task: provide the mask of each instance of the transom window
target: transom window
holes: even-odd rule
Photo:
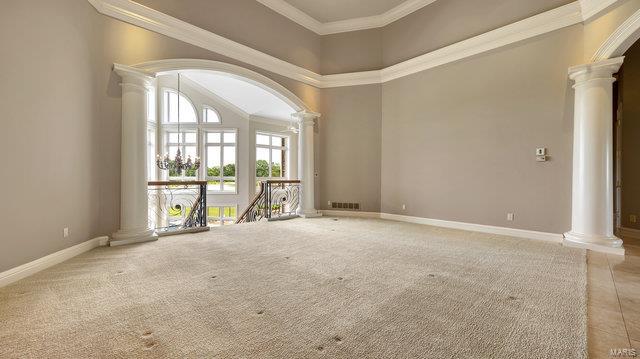
[[[208,182],[208,189],[212,191],[237,193],[237,134],[236,130],[206,130],[205,135],[206,161],[206,179]]]
[[[215,123],[220,124],[221,120],[220,116],[217,111],[209,107],[204,107],[203,112],[203,122],[208,123]]]
[[[195,109],[191,101],[182,94],[178,95],[177,91],[169,90],[164,90],[164,123],[198,123],[198,118]]]
[[[259,182],[263,180],[274,179],[284,179],[288,178],[288,146],[289,138],[285,136],[265,133],[257,133],[256,138],[256,171],[257,187],[259,187]]]

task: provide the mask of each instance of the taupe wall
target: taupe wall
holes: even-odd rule
[[[636,43],[626,54],[622,78],[620,82],[620,90],[623,105],[622,120],[622,209],[622,226],[626,228],[640,229],[640,222],[632,223],[630,219],[630,215],[640,216],[640,43]]]
[[[559,233],[566,231],[570,226],[573,101],[573,91],[567,75],[567,68],[581,61],[582,27],[578,25],[531,40],[384,84],[382,88],[382,212],[431,218]],[[548,147],[552,160],[543,164],[535,161],[536,147]],[[515,222],[507,222],[507,213],[515,213]]]
[[[355,87],[327,89],[323,91],[323,100],[321,108],[322,117],[319,121],[318,128],[319,135],[317,167],[319,175],[317,182],[319,196],[316,200],[317,208],[328,209],[328,201],[352,203],[360,203],[363,211],[379,212],[380,208],[381,140],[381,84]]]

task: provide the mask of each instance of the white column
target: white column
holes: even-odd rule
[[[572,230],[565,234],[564,244],[614,254],[623,254],[622,241],[614,235],[614,221],[613,198],[614,193],[613,174],[613,92],[612,85],[615,80],[612,75],[618,71],[623,62],[623,57],[574,67],[569,70],[571,80],[575,81],[575,96],[572,203]]]
[[[300,121],[299,127],[298,166],[298,174],[302,184],[302,199],[297,213],[301,216],[307,218],[318,217],[322,215],[315,209],[315,174],[314,151],[314,129],[315,119],[321,116],[316,113],[306,111],[302,111],[293,115]]]
[[[114,70],[122,79],[122,124],[121,147],[121,191],[120,230],[112,235],[111,246],[156,240],[158,237],[154,230],[149,228],[148,221],[147,149],[146,141],[147,131],[147,92],[154,82],[154,78],[136,69],[120,65],[114,65]]]

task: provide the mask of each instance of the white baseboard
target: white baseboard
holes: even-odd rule
[[[494,226],[442,220],[401,215],[385,213],[367,212],[359,212],[324,210],[322,212],[329,216],[340,216],[366,218],[377,218],[396,221],[434,226],[455,229],[492,234],[509,236],[528,239],[548,241],[558,243],[562,243],[564,238],[562,234],[558,234]]]
[[[621,227],[623,228],[620,228],[620,234],[623,238],[626,237],[636,239],[640,239],[640,230],[636,229],[628,228]]]
[[[43,270],[65,261],[90,250],[100,246],[106,246],[108,242],[109,238],[105,236],[92,239],[74,246],[67,248],[38,259],[33,261],[0,273],[0,287],[3,287]]]

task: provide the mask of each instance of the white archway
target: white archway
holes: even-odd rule
[[[302,100],[281,85],[269,78],[253,71],[234,65],[215,61],[192,59],[168,59],[142,63],[131,66],[114,64],[114,70],[122,79],[122,123],[121,160],[121,229],[112,236],[111,245],[128,244],[154,240],[158,237],[148,224],[147,173],[147,153],[146,137],[147,109],[149,98],[146,93],[156,86],[156,76],[161,74],[182,71],[202,71],[223,74],[251,84],[270,93],[288,105],[293,111],[290,119],[299,123],[298,166],[300,179],[302,183],[302,200],[298,211],[301,216],[308,217],[318,216],[318,212],[315,208],[314,191],[315,172],[314,167],[314,122],[320,115],[309,110]]]
[[[309,111],[305,103],[298,97],[286,88],[275,81],[263,75],[251,70],[235,65],[218,61],[197,59],[166,59],[141,63],[130,67],[143,71],[148,74],[154,76],[169,72],[182,71],[208,71],[221,73],[238,78],[251,83],[278,97],[292,107],[296,112]]]
[[[591,61],[595,63],[596,62],[623,56],[626,52],[640,37],[640,10],[638,10],[626,20],[609,36],[592,57]]]

